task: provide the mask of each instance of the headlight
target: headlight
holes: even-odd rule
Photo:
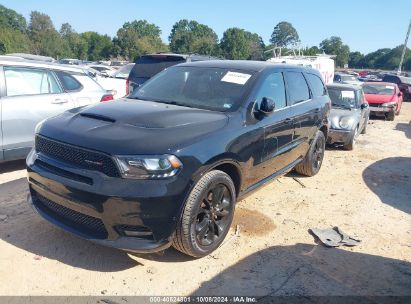
[[[172,155],[150,156],[131,156],[128,155],[124,156],[117,156],[115,157],[120,168],[121,173],[123,178],[140,179],[162,179],[171,177],[176,175],[182,168],[182,164],[176,156]]]
[[[342,117],[341,119],[340,117],[339,126],[343,129],[351,129],[352,126],[354,122],[354,119],[351,117]]]
[[[35,134],[38,134],[40,130],[46,119],[45,119],[41,121],[35,126]]]
[[[388,103],[384,103],[383,102],[382,107],[392,107],[396,105],[396,102],[386,102]]]

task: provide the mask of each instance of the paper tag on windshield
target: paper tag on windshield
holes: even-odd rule
[[[355,98],[354,91],[341,91],[341,94],[342,98],[350,98],[354,99]]]
[[[221,80],[221,81],[226,82],[233,83],[237,84],[244,85],[252,75],[248,74],[241,73],[235,72],[230,72],[230,71],[226,73],[226,74]]]

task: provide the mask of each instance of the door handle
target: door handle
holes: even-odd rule
[[[56,99],[51,102],[53,104],[63,104],[68,102],[68,100],[66,99]]]
[[[285,123],[290,124],[294,121],[290,118],[286,118],[285,121]]]

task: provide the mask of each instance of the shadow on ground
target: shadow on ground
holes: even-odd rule
[[[233,295],[240,296],[255,295],[261,297],[268,295],[276,296],[283,295],[361,295],[366,296],[389,295],[411,295],[411,264],[403,261],[366,254],[358,253],[336,248],[326,248],[318,245],[299,244],[292,246],[277,246],[266,249],[251,255],[225,270],[210,280],[205,282],[192,295]]]
[[[411,122],[409,123],[397,123],[395,130],[403,131],[407,138],[410,139],[411,139]]]
[[[50,224],[36,214],[26,202],[28,191],[26,178],[22,178],[11,182],[0,184],[0,215],[6,216],[7,220],[0,220],[0,239],[10,244],[35,255],[34,259],[41,259],[43,257],[61,262],[68,265],[94,271],[109,272],[119,271],[141,265],[133,259],[129,257],[127,253],[119,250],[103,247],[77,237],[61,230]]]
[[[363,178],[367,186],[379,197],[382,202],[407,213],[411,214],[411,157],[395,157],[391,158],[387,158],[376,162],[367,167],[363,172]]]
[[[12,172],[18,170],[22,170],[26,168],[25,160],[16,160],[18,161],[13,161],[2,163],[0,163],[0,174]]]

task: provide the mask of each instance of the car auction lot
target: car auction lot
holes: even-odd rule
[[[279,295],[411,295],[411,103],[404,103],[401,115],[393,121],[371,118],[366,135],[360,136],[354,151],[346,151],[334,148],[327,149],[322,169],[317,176],[306,178],[292,173],[267,185],[238,203],[232,229],[221,247],[210,255],[201,259],[192,259],[172,249],[157,254],[137,255],[95,245],[60,230],[35,214],[26,203],[27,185],[23,161],[0,165],[0,295],[94,295],[98,296],[123,295],[252,295],[256,296]],[[315,242],[307,229],[314,228],[327,228],[337,226],[345,232],[362,240],[361,245],[354,247],[326,248]]]

